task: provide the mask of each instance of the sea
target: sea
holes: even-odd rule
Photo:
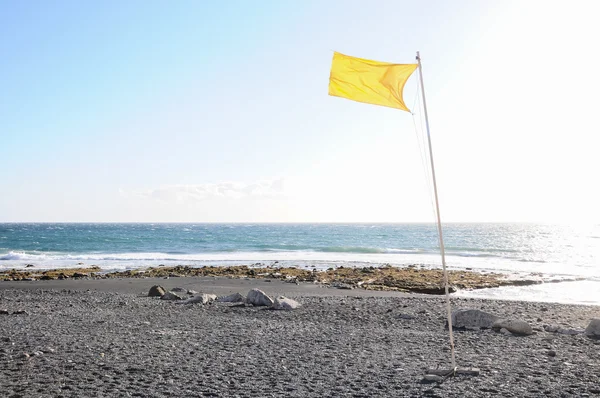
[[[436,224],[393,224],[383,223],[337,224],[315,223],[285,224],[238,223],[234,224],[174,223],[0,223],[0,270],[33,268],[38,269],[65,268],[96,265],[107,271],[119,271],[158,266],[188,265],[194,267],[236,265],[269,265],[324,269],[335,267],[356,267],[390,265],[399,267],[414,264],[441,269],[441,258]],[[498,271],[516,277],[566,280],[564,282],[457,292],[458,296],[600,305],[600,224],[578,225],[485,223],[450,223],[442,225],[447,267],[458,270]]]

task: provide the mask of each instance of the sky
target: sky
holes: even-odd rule
[[[417,95],[417,73],[410,78],[403,95],[414,114],[327,96],[327,88],[333,50],[357,57],[397,63],[414,63],[416,50],[421,53],[442,220],[448,222],[600,222],[598,173],[600,169],[598,105],[600,59],[598,1],[402,1],[179,1],[25,2],[9,0],[0,4],[0,222],[434,222],[433,201],[424,152],[423,114]]]

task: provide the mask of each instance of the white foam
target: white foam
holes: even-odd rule
[[[600,281],[585,280],[580,281],[553,283],[545,283],[537,285],[523,286],[513,286],[467,291],[459,291],[454,295],[464,297],[510,300],[544,302],[550,302],[574,304],[600,305]]]
[[[441,267],[440,254],[428,253],[362,253],[334,252],[296,251],[206,253],[188,254],[154,253],[150,252],[140,253],[90,253],[74,255],[67,255],[60,253],[29,253],[12,251],[5,254],[0,254],[0,269],[18,268],[30,264],[43,268],[72,267],[82,262],[112,269],[124,262],[128,267],[137,268],[163,263],[170,265],[186,264],[191,265],[247,264],[278,261],[290,265],[307,265],[325,269],[333,265],[342,265],[346,263],[351,266],[391,264],[399,266],[409,264],[422,264],[432,267]],[[538,263],[513,261],[501,258],[458,257],[447,256],[447,266],[451,269],[466,269],[494,271],[503,273],[516,274],[541,273],[547,275],[582,277],[593,279],[600,278],[600,267],[586,266],[566,266],[556,263]]]

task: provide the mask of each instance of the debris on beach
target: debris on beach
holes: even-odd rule
[[[443,369],[428,369],[422,379],[420,383],[441,383],[445,381],[448,377],[454,377],[459,375],[472,376],[477,376],[481,373],[479,368],[465,368]]]
[[[244,278],[262,279],[266,281],[279,280],[297,284],[301,282],[317,283],[327,287],[349,290],[359,288],[367,290],[394,291],[440,295],[445,294],[442,269],[429,269],[424,266],[412,265],[401,267],[394,267],[388,264],[377,267],[373,266],[358,268],[339,267],[322,270],[291,267],[273,267],[260,264],[256,267],[244,265],[219,267],[214,266],[193,267],[184,265],[169,267],[162,266],[116,272],[102,273],[99,267],[68,269],[58,269],[45,271],[35,270],[9,270],[0,274],[0,279],[8,281],[62,279],[75,278],[138,278],[211,277]],[[448,272],[450,293],[462,290],[482,289],[504,286],[519,286],[539,284],[545,282],[539,275],[525,276],[517,278],[498,273],[453,270]],[[546,282],[557,282],[558,280],[549,280]]]

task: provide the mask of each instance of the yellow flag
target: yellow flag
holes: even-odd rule
[[[375,61],[347,56],[340,53],[334,52],[329,85],[329,95],[341,97],[360,102],[390,107],[409,111],[402,98],[403,89],[407,80],[417,67],[417,64],[394,64]]]

